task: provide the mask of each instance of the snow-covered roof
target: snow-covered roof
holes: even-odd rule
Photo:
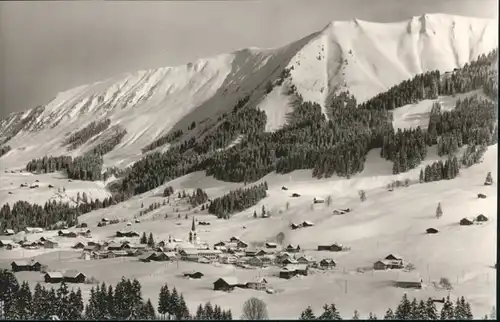
[[[81,274],[85,276],[85,274],[78,271],[76,271],[70,270],[72,271],[67,271],[64,273],[64,277],[72,278],[76,278],[77,276]]]
[[[238,285],[239,283],[237,278],[233,276],[228,276],[230,277],[221,277],[220,279],[226,282],[228,285],[233,286]]]
[[[0,239],[0,244],[6,245],[10,245],[14,243],[14,241],[9,239],[2,239],[1,241]]]
[[[47,275],[51,278],[63,278],[63,274],[60,272],[47,272],[46,275]]]
[[[419,274],[415,273],[403,272],[398,272],[397,282],[402,282],[400,283],[408,282],[417,283],[421,283],[422,281],[422,280]]]

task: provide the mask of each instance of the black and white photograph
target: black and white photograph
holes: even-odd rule
[[[483,320],[497,319],[498,11],[498,0],[189,0],[181,1],[0,1],[0,320]]]

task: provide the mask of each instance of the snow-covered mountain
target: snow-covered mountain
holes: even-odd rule
[[[30,159],[47,155],[78,155],[95,143],[104,132],[77,149],[69,152],[62,143],[67,135],[81,129],[93,121],[110,119],[112,128],[117,126],[128,131],[118,146],[104,156],[105,166],[125,166],[141,158],[141,149],[154,140],[174,129],[186,129],[192,122],[208,124],[233,107],[237,101],[250,94],[249,104],[265,111],[268,117],[267,130],[275,130],[286,122],[285,115],[292,110],[286,91],[293,85],[303,98],[324,105],[332,94],[348,90],[361,102],[416,74],[431,70],[450,71],[498,46],[497,23],[492,20],[437,14],[430,14],[395,23],[376,23],[357,20],[333,22],[318,32],[278,49],[261,49],[251,48],[196,61],[183,66],[161,68],[126,74],[93,84],[81,86],[61,93],[48,103],[26,111],[12,114],[0,121],[0,142],[7,142],[13,149],[2,157],[2,167],[22,167]],[[268,92],[267,84],[278,80],[285,69],[291,74]]]

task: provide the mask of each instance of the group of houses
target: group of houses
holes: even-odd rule
[[[66,229],[64,229],[58,231],[58,236],[63,237],[71,238],[75,238],[79,236],[87,238],[91,238],[91,230],[89,229],[82,229],[79,231],[70,231]]]
[[[292,223],[290,226],[291,229],[294,230],[301,228],[311,227],[315,224],[310,221],[304,221],[301,223]]]
[[[459,223],[459,224],[463,226],[467,226],[472,225],[476,223],[480,223],[487,222],[488,220],[488,219],[485,215],[481,214],[476,217],[471,219],[467,218],[462,218]]]
[[[215,291],[224,291],[229,292],[237,288],[249,289],[262,290],[266,290],[268,286],[268,282],[265,278],[261,277],[257,277],[251,281],[246,282],[242,282],[233,276],[228,277],[222,277],[218,279],[213,283]]]
[[[64,282],[69,283],[83,283],[85,282],[87,277],[84,273],[77,271],[68,271],[64,273],[58,272],[49,272],[45,273],[44,277],[44,281],[47,283],[60,283],[64,281]]]
[[[21,247],[27,249],[32,249],[47,248],[45,249],[53,248],[57,248],[59,243],[49,238],[42,237],[35,241],[31,241],[25,240],[17,242],[13,240],[7,239],[0,240],[0,248],[4,248],[8,250],[12,250]]]

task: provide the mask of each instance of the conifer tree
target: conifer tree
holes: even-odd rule
[[[441,206],[441,204],[439,201],[436,211],[436,218],[438,219],[442,217],[443,213]]]
[[[435,304],[431,298],[428,298],[427,302],[426,300],[426,316],[427,316],[429,320],[437,320],[438,318],[438,313]]]
[[[147,244],[148,242],[148,238],[147,240],[146,234],[144,231],[140,239],[140,244]]]
[[[150,232],[149,237],[147,241],[147,245],[150,247],[154,247],[155,243],[153,236],[152,232],[151,234]]]
[[[394,314],[391,308],[389,308],[386,312],[384,318],[384,320],[393,320],[395,318],[394,315]]]
[[[488,172],[486,177],[484,185],[492,185],[493,183],[493,179],[491,173],[492,172]]]
[[[316,319],[316,318],[312,310],[311,306],[308,306],[301,314],[299,318],[299,320],[312,320]]]
[[[354,314],[353,315],[352,320],[359,320],[359,312],[356,310],[354,310]]]
[[[450,300],[449,296],[448,295],[443,306],[440,313],[440,319],[442,320],[446,320],[455,319],[455,310],[453,306],[453,304]]]

